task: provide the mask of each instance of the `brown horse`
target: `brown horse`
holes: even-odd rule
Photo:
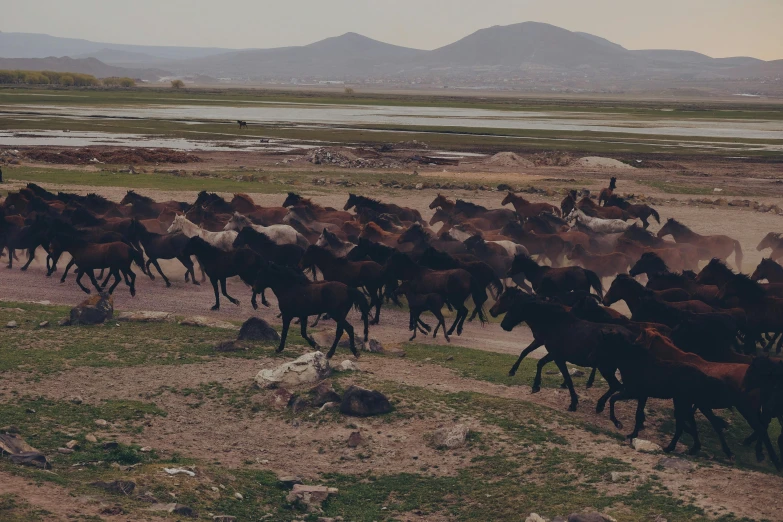
[[[362,239],[366,239],[378,243],[393,247],[397,247],[399,239],[401,235],[385,231],[375,223],[371,222],[365,225],[359,237]]]
[[[337,257],[330,251],[325,248],[315,245],[311,245],[307,249],[300,261],[300,268],[310,268],[315,271],[313,267],[320,269],[325,280],[341,282],[351,287],[358,288],[365,288],[370,296],[370,307],[375,306],[376,312],[371,324],[378,324],[380,317],[380,312],[383,300],[383,289],[386,279],[384,267],[373,261],[350,261],[346,259]]]
[[[607,201],[613,194],[613,192],[616,188],[617,177],[611,177],[609,187],[602,189],[599,194],[598,203],[600,205],[603,203],[605,206]]]
[[[360,311],[364,327],[364,341],[368,342],[369,314],[369,306],[363,294],[357,289],[336,281],[328,282],[311,282],[301,271],[264,262],[256,273],[253,285],[254,295],[270,287],[277,298],[283,322],[280,342],[277,352],[281,352],[284,348],[291,321],[295,318],[299,318],[302,337],[314,348],[318,348],[315,340],[307,334],[308,316],[327,314],[337,323],[335,339],[327,355],[327,359],[332,357],[344,332],[348,333],[352,354],[359,356],[355,346],[354,328],[347,320],[348,313],[354,308]]]
[[[350,212],[342,211],[329,207],[324,207],[314,202],[309,198],[305,198],[293,192],[289,192],[281,207],[305,206],[319,220],[336,222],[337,221],[341,222],[353,220],[354,217]]]
[[[758,281],[765,279],[771,283],[776,283],[778,284],[783,283],[783,267],[772,259],[770,258],[763,258],[751,276],[752,281]]]
[[[523,274],[525,279],[529,280],[536,293],[542,296],[554,297],[563,295],[573,291],[581,291],[589,294],[591,288],[595,290],[599,297],[603,297],[603,290],[601,280],[595,272],[579,267],[563,267],[555,268],[539,265],[527,255],[518,255],[513,258],[507,277],[512,277],[518,274]]]
[[[343,210],[347,211],[354,207],[357,209],[364,207],[375,211],[379,213],[387,213],[397,215],[401,220],[422,223],[424,222],[419,211],[411,208],[403,207],[393,204],[383,203],[375,199],[350,193]]]
[[[442,313],[442,309],[445,303],[443,297],[437,293],[421,294],[414,292],[409,281],[404,281],[395,291],[395,295],[405,295],[410,312],[409,325],[409,329],[414,332],[409,341],[414,341],[419,330],[426,335],[429,333],[429,326],[422,322],[420,319],[421,314],[427,311],[431,312],[436,318],[438,322],[433,333],[433,338],[436,337],[438,329],[442,326],[445,339],[450,343],[450,339],[446,330],[445,318]]]
[[[561,210],[557,207],[548,203],[543,202],[537,203],[532,203],[520,196],[510,191],[509,190],[504,199],[502,200],[501,205],[506,205],[511,203],[520,217],[525,218],[536,216],[544,212],[552,213],[558,216],[562,216]]]
[[[662,238],[668,235],[672,235],[676,243],[687,243],[692,244],[698,247],[700,252],[700,260],[704,260],[715,258],[726,260],[733,251],[735,255],[735,262],[737,269],[741,271],[741,267],[743,255],[740,243],[729,236],[723,235],[717,235],[705,236],[694,232],[684,225],[673,218],[669,218],[662,228],[657,232],[657,237]]]
[[[631,259],[623,253],[616,252],[607,254],[595,254],[588,252],[585,248],[580,245],[576,245],[567,255],[568,259],[576,262],[577,265],[594,272],[600,277],[611,277],[623,273],[627,273],[628,268],[631,263]]]
[[[589,197],[585,196],[576,203],[576,208],[582,211],[589,216],[605,219],[618,219],[626,221],[630,219],[635,219],[635,217],[621,208],[615,207],[600,206]]]
[[[681,299],[686,296],[681,289],[674,289],[659,291],[655,291],[644,287],[629,275],[619,274],[614,280],[603,298],[603,304],[607,307],[621,300],[625,301],[632,313],[639,308],[641,299],[652,297],[661,301],[665,301],[668,305],[678,310],[696,313],[712,313],[718,310],[699,300]]]
[[[643,224],[643,228],[647,229],[649,225],[648,218],[653,217],[660,225],[660,217],[657,211],[648,205],[644,204],[632,204],[619,196],[615,195],[611,195],[605,203],[604,207],[618,207],[625,211],[630,215],[641,220]]]
[[[280,207],[262,207],[257,205],[249,195],[241,193],[235,193],[232,200],[229,204],[235,212],[238,212],[247,216],[255,223],[265,226],[269,226],[275,224],[281,224],[288,212],[286,208]]]
[[[773,232],[769,232],[757,246],[757,251],[761,251],[770,248],[772,251],[769,257],[774,261],[782,257],[783,257],[783,234]]]
[[[562,260],[566,247],[566,242],[559,234],[541,234],[525,231],[524,226],[517,222],[511,222],[502,228],[500,232],[526,248],[530,255],[539,255],[550,260],[551,266],[556,267],[562,264]]]

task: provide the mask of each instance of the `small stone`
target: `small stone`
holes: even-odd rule
[[[447,361],[453,361],[454,359],[454,357],[450,355],[451,356],[449,356],[444,360]]]
[[[353,361],[347,360],[343,360],[338,367],[338,371],[358,371],[359,369],[358,365],[356,365]]]
[[[340,490],[323,486],[315,486],[296,484],[286,498],[289,503],[301,502],[307,506],[308,511],[320,511],[321,504],[331,495],[336,495]]]
[[[612,472],[611,471],[610,476],[612,482],[619,482],[625,475],[624,473],[618,472]]]
[[[58,326],[64,327],[65,326],[70,326],[71,324],[71,322],[69,318],[63,318],[58,321]]]
[[[585,372],[576,368],[573,368],[569,369],[569,375],[572,377],[583,377],[585,374]]]
[[[336,402],[328,402],[321,406],[321,407],[318,412],[323,412],[329,410],[339,410],[340,406],[340,403]]]
[[[547,522],[547,520],[536,513],[531,513],[525,520],[525,522]]]
[[[215,515],[212,519],[213,522],[236,522],[237,518],[233,516],[227,515]]]
[[[83,401],[82,397],[78,396],[76,396],[70,399],[73,404],[82,404],[83,402]]]
[[[102,444],[102,448],[105,450],[113,450],[118,448],[119,447],[119,443],[115,441],[107,441]]]
[[[281,365],[275,368],[269,369],[263,369],[256,375],[255,380],[258,385],[263,388],[274,388],[280,386],[293,386],[320,381],[330,375],[331,369],[325,354],[321,352],[311,352],[301,356],[293,361]]]
[[[377,339],[371,338],[368,343],[364,343],[363,346],[364,350],[369,352],[376,353],[383,353],[384,349],[381,342]]]
[[[10,321],[6,324],[6,328],[12,328],[10,329],[17,328],[18,328],[18,325],[16,321]]]
[[[78,448],[79,446],[79,441],[77,440],[72,440],[67,443],[66,443],[65,447],[73,450]]]
[[[49,321],[41,321],[38,326],[41,328],[45,328],[49,326]]]
[[[73,449],[65,448],[58,448],[58,450],[57,451],[62,454],[70,454],[74,453],[74,451]]]
[[[332,385],[329,381],[323,381],[309,391],[312,397],[312,406],[320,407],[329,402],[337,402],[341,401],[341,397],[336,393]]]
[[[280,341],[280,336],[277,331],[273,328],[264,320],[256,317],[250,317],[241,327],[238,336],[238,340],[261,341]]]
[[[150,447],[143,447],[139,449],[140,452],[147,453],[152,451],[152,448]]]
[[[662,448],[657,444],[643,439],[635,438],[632,442],[632,446],[636,451],[648,453],[654,453],[661,452]]]
[[[432,435],[432,443],[437,448],[455,449],[464,446],[466,443],[469,430],[465,425],[459,424],[451,427],[446,427],[436,430]]]
[[[97,443],[97,437],[93,434],[88,434],[85,436],[85,440],[92,443]]]
[[[189,506],[177,504],[171,512],[171,513],[191,518],[197,518],[198,514]]]
[[[679,458],[667,457],[663,457],[658,461],[658,465],[665,468],[677,470],[682,471],[689,471],[693,469],[693,465],[689,461]]]
[[[312,407],[313,405],[309,400],[305,398],[298,395],[293,395],[287,406],[292,410],[293,413],[299,413]]]
[[[340,408],[341,412],[348,415],[365,416],[369,416],[387,413],[392,410],[391,404],[386,396],[379,392],[374,390],[370,390],[356,386],[352,386],[345,392]]]
[[[107,421],[103,419],[98,419],[94,421],[95,425],[102,428],[108,427],[109,425],[108,421]]]
[[[241,493],[237,492],[234,493],[234,498],[235,498],[240,501],[244,499],[243,495]]]
[[[350,434],[347,443],[349,448],[356,448],[364,442],[362,435],[359,431],[355,431]]]

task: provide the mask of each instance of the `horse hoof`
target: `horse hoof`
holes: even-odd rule
[[[619,421],[615,421],[614,424],[616,428],[616,429],[620,430],[623,429],[623,424]]]
[[[664,446],[663,451],[666,453],[670,453],[674,451],[675,447],[675,446],[670,445],[665,447]]]
[[[535,386],[531,389],[531,393],[534,394],[540,392],[540,388],[539,386]]]
[[[196,281],[193,281],[193,284],[197,286],[200,286],[200,283]]]
[[[218,306],[214,306],[210,308],[212,309],[210,310],[214,311],[218,311],[220,307]]]
[[[698,454],[700,450],[700,448],[696,447],[692,447],[688,452],[688,454],[693,456]]]
[[[166,285],[167,288],[170,288],[172,286],[170,282],[167,282]]]
[[[576,412],[577,410],[577,405],[575,404],[570,404],[568,410],[570,412]]]
[[[603,412],[605,408],[605,406],[600,404],[596,406],[596,410],[595,410],[597,414],[599,414]]]
[[[155,280],[155,276],[153,274],[149,273],[148,275],[151,280],[153,281]]]
[[[512,377],[515,376],[516,371],[514,370],[510,370],[508,373],[508,375]]]

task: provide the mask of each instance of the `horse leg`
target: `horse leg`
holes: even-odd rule
[[[615,402],[622,400],[627,400],[631,398],[630,394],[625,390],[621,390],[621,391],[612,395],[609,401],[610,420],[611,420],[617,429],[623,429],[623,424],[617,418],[615,414]]]
[[[446,330],[445,318],[439,308],[433,308],[431,311],[438,321],[438,324],[435,329],[433,336],[433,338],[436,336],[438,328],[438,325],[442,326],[442,330],[445,338],[450,343],[450,339]]]
[[[86,272],[93,285],[99,293],[103,290],[102,289],[98,287],[98,282],[96,278],[92,269],[91,269],[87,271]]]
[[[643,224],[643,229],[645,229],[646,230],[649,226],[649,222],[647,221],[647,217],[642,217],[644,218],[640,218]]]
[[[301,316],[300,319],[300,329],[302,338],[306,340],[313,349],[318,349],[318,346],[314,339],[307,334],[307,316]]]
[[[352,325],[345,319],[342,320],[344,329],[348,334],[349,338],[350,348],[354,356],[358,358],[359,354],[356,349],[355,342],[354,329]]]
[[[112,285],[109,289],[109,295],[110,293],[111,295],[121,281],[120,273],[118,268],[111,268],[107,277],[107,281],[113,274],[115,279],[113,284]]]
[[[240,301],[232,297],[227,293],[226,286],[226,278],[221,278],[220,280],[221,290],[223,295],[231,302],[235,305],[239,305]]]
[[[756,457],[759,462],[763,461],[764,457],[762,449],[762,445],[766,448],[771,460],[779,471],[781,468],[777,455],[773,447],[767,431],[768,427],[759,417],[759,413],[743,404],[737,405],[737,409],[746,420],[754,431],[758,437],[756,445]]]
[[[375,317],[371,320],[369,324],[374,325],[379,324],[380,316],[380,312],[383,299],[382,294],[381,288],[380,287],[376,288],[371,288],[369,289],[371,300],[370,305],[371,309],[374,304],[376,310]]]
[[[101,284],[101,288],[105,288],[108,283],[109,279],[110,279],[112,274],[111,271],[110,271],[102,282]],[[98,279],[103,279],[103,276],[104,270],[102,267],[100,275],[99,274]]]
[[[285,344],[288,332],[292,318],[288,316],[283,316],[282,321],[282,327],[280,344],[275,353],[279,353],[283,351]],[[215,293],[217,299],[217,287],[215,283]]]
[[[21,269],[21,271],[26,271],[34,259],[35,255],[35,251],[38,247],[36,246],[29,249],[28,250],[28,259],[26,263]]]
[[[153,263],[155,267],[165,282],[167,287],[170,287],[171,285],[170,281],[168,279],[162,271],[157,259],[156,258],[153,262]],[[149,269],[149,264],[146,266],[150,276],[152,277],[152,273]]]
[[[595,380],[597,369],[598,368],[594,367],[591,372],[586,383],[586,388],[590,389],[593,385]]]
[[[674,451],[679,440],[682,434],[684,427],[684,413],[681,406],[678,406],[678,401],[674,401],[675,430],[672,439],[669,444],[662,449],[666,453],[670,453]]]
[[[531,393],[537,393],[540,391],[540,387],[542,378],[542,371],[544,366],[548,363],[553,360],[554,357],[548,352],[545,356],[540,359],[537,363],[537,368],[532,387]]]
[[[724,431],[727,427],[727,422],[716,415],[710,408],[704,408],[700,410],[710,423],[718,437],[723,451],[729,459],[733,459],[733,453],[729,447],[725,438]]]
[[[73,257],[67,264],[62,276],[61,275],[60,283],[64,283],[70,269],[75,263]]]
[[[199,267],[201,274],[201,283],[205,282],[206,278],[206,274],[203,268],[199,262]]]
[[[342,321],[337,321],[337,325],[336,329],[335,338],[331,347],[327,355],[327,359],[330,359],[334,354],[339,341],[342,336],[344,332],[344,320]],[[352,352],[353,350],[355,356],[355,348],[352,347]]]
[[[622,385],[616,377],[614,367],[611,370],[603,371],[601,373],[609,385],[609,389],[600,397],[596,404],[596,413],[600,413],[604,410],[607,400],[617,391],[622,389]],[[595,369],[594,367],[591,379],[595,374]]]
[[[409,315],[409,330],[413,331],[413,333],[409,340],[410,341],[414,340],[420,328],[424,334],[427,334],[425,330],[419,326],[418,322],[419,320],[415,310],[411,308]]]
[[[126,278],[126,283],[129,287],[131,296],[134,297],[136,293],[135,284],[136,276],[132,269],[129,266],[128,269],[124,271]],[[165,280],[165,275],[164,278]]]
[[[648,397],[643,397],[638,400],[635,418],[635,423],[633,432],[625,437],[632,440],[638,437],[640,429],[643,429],[645,417],[644,410]]]
[[[468,311],[467,307],[463,303],[459,309],[458,307],[458,313],[459,311],[461,316],[459,319],[459,323],[457,327],[457,336],[461,335],[462,331],[463,331],[464,323],[468,315]]]
[[[78,268],[77,269],[76,275],[77,274],[76,281],[77,285],[86,293],[90,295],[91,291],[88,287],[87,289],[81,282],[81,279],[85,272],[82,269]]]
[[[151,264],[153,260],[150,256],[146,263],[146,272],[149,278],[154,281],[155,277],[153,273],[151,272],[150,267]]]
[[[571,402],[569,406],[568,411],[576,411],[578,403],[578,396],[575,391],[572,380],[567,367],[565,360],[559,359],[555,359],[556,364],[560,370],[566,382],[569,392],[571,398]]]
[[[453,323],[451,327],[447,333],[452,334],[457,327],[460,322],[461,317],[464,309],[467,314],[467,309],[463,303],[456,307],[457,311],[457,314]],[[461,332],[461,329],[457,331],[459,336]]]
[[[215,298],[215,305],[210,309],[213,311],[219,310],[220,306],[219,294],[218,285],[218,281],[217,279],[210,276],[210,281],[213,287]]]
[[[522,351],[518,359],[512,367],[509,372],[509,376],[514,376],[518,369],[523,359],[533,351],[542,345],[542,343],[534,339],[532,343]]]

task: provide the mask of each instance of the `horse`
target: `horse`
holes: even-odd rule
[[[194,265],[191,259],[183,253],[189,239],[186,235],[179,233],[165,235],[150,232],[135,218],[132,225],[133,234],[140,240],[148,259],[146,263],[146,271],[151,280],[155,279],[149,267],[154,265],[168,288],[171,284],[159,265],[158,259],[177,259],[186,268],[185,281],[189,283],[191,277],[193,285],[199,285],[194,272]]]
[[[434,237],[421,224],[416,223],[404,231],[398,238],[397,243],[400,245],[408,243],[412,245],[412,251],[417,252],[421,252],[425,250],[429,247],[433,247],[448,253],[453,254],[464,253],[468,251],[468,247],[460,242],[456,241],[449,241]]]
[[[343,241],[335,234],[324,228],[315,245],[319,247],[325,248],[332,252],[337,257],[344,257],[348,255],[352,249],[357,246],[349,241]]]
[[[655,209],[645,204],[632,204],[619,196],[615,195],[611,195],[605,203],[605,207],[617,207],[625,211],[632,217],[640,219],[642,222],[644,229],[647,229],[649,225],[648,218],[653,217],[659,225],[660,223],[660,215]]]
[[[544,202],[536,203],[532,203],[520,196],[510,191],[509,190],[500,205],[505,205],[511,203],[520,217],[525,218],[539,215],[543,212],[548,212],[561,217],[561,210],[555,206]]]
[[[394,204],[383,203],[378,200],[360,195],[356,195],[351,193],[343,209],[345,212],[354,207],[358,208],[365,207],[380,213],[387,213],[397,215],[401,220],[422,223],[424,222],[421,215],[418,210],[399,206]]]
[[[247,128],[248,125],[246,121],[238,120],[237,119],[238,126],[239,124],[239,129],[246,128]]]
[[[605,219],[619,219],[624,221],[634,218],[629,213],[622,209],[617,207],[600,206],[589,197],[585,196],[576,203],[576,208],[593,217]]]
[[[541,346],[545,346],[548,353],[538,361],[536,374],[533,382],[532,393],[540,391],[542,369],[549,361],[554,361],[563,376],[571,398],[568,411],[577,411],[578,399],[566,363],[589,367],[594,366],[588,360],[589,355],[603,340],[604,332],[612,332],[632,338],[633,333],[621,326],[595,323],[577,318],[560,304],[545,301],[538,297],[524,294],[517,289],[507,289],[489,312],[495,317],[505,310],[505,316],[501,323],[502,329],[509,331],[522,322],[526,322],[532,331],[534,338],[533,342],[523,350],[509,372],[510,376],[514,376],[523,359],[534,350]],[[610,365],[603,365],[597,368],[609,384],[609,389],[598,402],[597,411],[602,411],[605,401],[616,391],[623,388],[615,376],[615,368]]]
[[[14,250],[27,250],[28,261],[21,268],[22,271],[26,271],[35,257],[35,252],[39,246],[47,247],[49,243],[46,237],[46,228],[43,216],[37,216],[33,223],[19,227],[15,225],[6,225],[2,234],[5,238],[5,245],[9,252],[9,260],[7,268],[13,269]]]
[[[579,224],[585,227],[594,233],[599,234],[603,234],[622,233],[633,225],[619,219],[607,219],[589,216],[582,210],[575,208],[568,216],[568,221],[575,221]]]
[[[463,242],[469,251],[476,252],[490,252],[496,255],[504,255],[511,257],[518,255],[529,255],[529,252],[525,246],[510,240],[494,240],[486,241],[481,233],[477,233],[465,239]]]
[[[574,261],[580,266],[593,271],[600,277],[611,277],[622,273],[626,273],[631,262],[631,259],[623,253],[617,252],[606,254],[595,254],[588,252],[585,248],[580,245],[576,245],[567,255],[568,259]]]
[[[695,278],[695,282],[701,284],[708,284],[715,285],[722,289],[725,285],[738,276],[726,264],[719,259],[713,258],[699,273]],[[765,295],[778,298],[783,298],[783,284],[770,282],[766,284],[756,283],[764,291]]]
[[[423,312],[430,311],[436,318],[438,322],[433,333],[433,338],[436,337],[438,329],[442,326],[444,336],[447,342],[451,342],[446,329],[445,319],[441,311],[445,303],[443,297],[439,294],[435,293],[425,294],[419,294],[414,291],[409,281],[404,281],[395,291],[395,295],[405,295],[410,310],[409,321],[409,330],[413,331],[413,334],[408,341],[414,341],[419,330],[426,335],[429,333],[430,327],[422,322],[420,317]]]
[[[733,251],[735,255],[735,264],[740,272],[743,256],[742,249],[739,241],[725,235],[715,235],[705,236],[692,231],[686,226],[673,218],[669,218],[662,228],[657,232],[657,237],[662,238],[671,234],[675,242],[680,243],[689,243],[698,247],[700,252],[700,260],[707,260],[715,257],[725,261]]]
[[[364,342],[368,341],[369,316],[370,308],[363,294],[357,289],[336,281],[311,282],[301,271],[267,262],[257,273],[253,285],[254,293],[270,288],[277,298],[282,318],[282,328],[280,344],[276,351],[281,353],[284,348],[291,321],[299,317],[302,337],[314,348],[318,346],[307,333],[308,316],[327,314],[337,323],[335,339],[326,357],[330,358],[334,355],[337,345],[346,330],[348,334],[352,353],[357,357],[360,356],[355,347],[354,328],[347,320],[347,316],[352,308],[359,309],[364,326]]]
[[[486,292],[479,282],[474,280],[470,273],[463,269],[435,270],[419,266],[407,255],[397,251],[390,258],[386,265],[386,270],[389,276],[404,281],[410,281],[412,290],[419,294],[426,294],[435,293],[441,295],[445,301],[453,306],[457,312],[454,322],[448,332],[450,336],[456,328],[457,335],[461,335],[468,310],[464,303],[468,297],[473,297],[474,303],[483,303],[486,299]],[[479,319],[483,325],[485,321],[484,314],[480,306],[476,304]]]
[[[330,281],[338,281],[355,288],[365,288],[370,296],[370,307],[375,307],[375,316],[370,324],[378,324],[380,319],[380,312],[383,300],[382,292],[386,279],[384,267],[373,261],[350,261],[346,259],[337,257],[328,249],[315,245],[310,245],[300,261],[300,268],[312,268],[314,274],[316,266],[321,271],[325,280]]]
[[[774,261],[782,257],[783,257],[783,234],[773,232],[769,232],[757,246],[757,251],[761,251],[771,247],[772,251],[769,257]]]
[[[559,234],[540,234],[533,232],[527,232],[522,224],[518,222],[509,222],[499,231],[525,247],[530,255],[538,255],[549,260],[552,266],[559,266],[562,262],[562,258],[566,248],[566,242]]]
[[[689,296],[680,289],[657,291],[646,288],[630,276],[626,274],[618,274],[603,298],[603,305],[610,306],[619,300],[624,300],[633,314],[638,309],[640,300],[644,297],[651,297],[665,302],[670,306],[678,310],[696,313],[715,313],[716,309],[702,301],[696,300],[690,300]],[[673,294],[674,300],[666,299]],[[672,327],[677,325],[668,325]]]
[[[605,206],[607,201],[613,194],[613,192],[616,188],[616,184],[617,178],[613,176],[610,179],[609,187],[602,189],[599,194],[598,203],[600,205],[603,203]]]
[[[52,246],[67,252],[72,256],[72,261],[77,267],[76,283],[85,293],[90,294],[90,290],[81,284],[81,279],[86,273],[98,293],[104,288],[109,278],[113,275],[115,280],[109,290],[110,295],[121,281],[120,274],[121,272],[126,284],[129,288],[131,296],[135,296],[135,282],[136,276],[130,267],[133,263],[137,264],[145,274],[144,260],[141,252],[125,242],[115,242],[99,244],[95,243],[90,243],[81,238],[66,234],[58,234],[51,239]],[[100,289],[94,275],[93,269],[109,269],[109,274]]]
[[[190,206],[186,203],[172,200],[165,202],[157,202],[152,198],[139,194],[132,190],[128,190],[118,205],[132,205],[136,204],[145,205],[156,212],[155,217],[167,210],[172,210],[184,212],[188,210]]]
[[[589,293],[591,288],[595,290],[599,297],[603,297],[603,290],[601,280],[595,272],[579,267],[554,267],[541,266],[527,255],[516,255],[506,276],[512,277],[518,274],[523,274],[525,279],[529,280],[537,295],[555,297],[574,291]]]
[[[776,283],[778,284],[783,283],[783,267],[771,258],[763,258],[751,276],[752,281],[758,281],[765,279],[771,283]]]
[[[400,234],[397,234],[385,231],[375,223],[371,222],[365,225],[362,229],[359,239],[365,239],[392,247],[396,247],[399,243]]]
[[[296,193],[289,192],[282,205],[284,207],[303,206],[312,212],[318,219],[324,220],[351,221],[354,217],[350,212],[342,211],[329,207],[323,207],[317,204],[308,198],[304,198]]]
[[[233,243],[237,236],[237,232],[233,230],[229,231],[213,232],[205,230],[190,221],[182,215],[177,215],[167,231],[168,234],[180,232],[189,237],[199,237],[205,240],[209,244],[227,252],[233,250]]]

